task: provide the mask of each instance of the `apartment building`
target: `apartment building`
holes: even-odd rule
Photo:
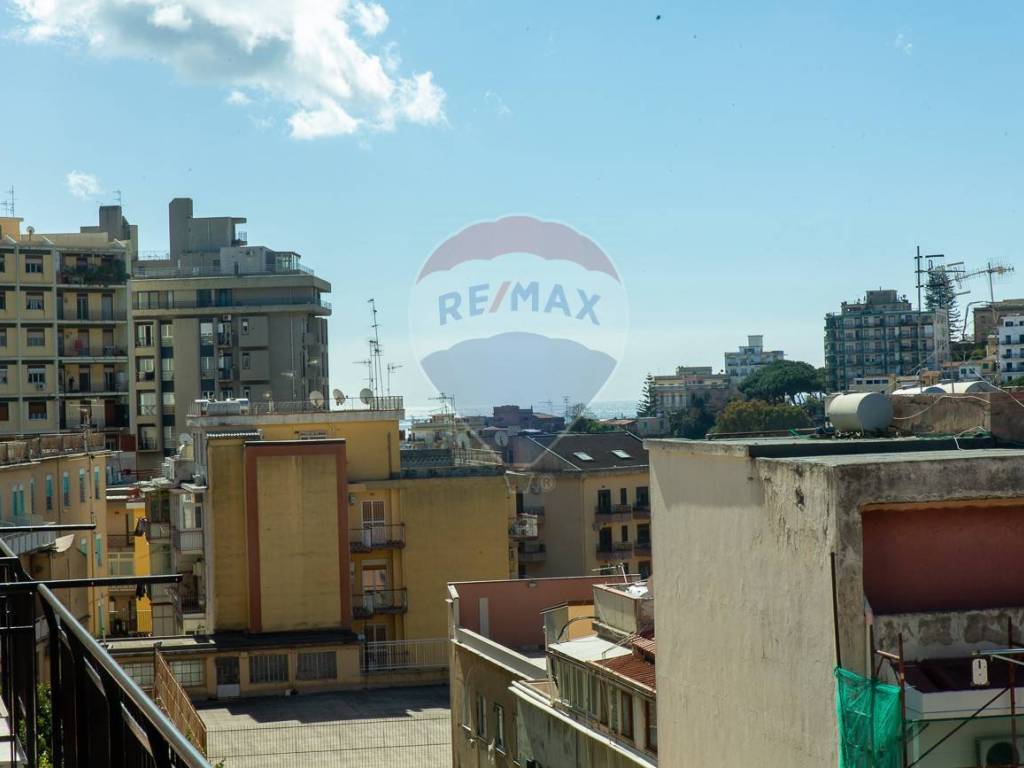
[[[0,442],[0,537],[20,558],[27,573],[38,579],[84,578],[108,575],[105,492],[108,480],[108,460],[110,456],[100,435],[78,433],[9,439]],[[56,595],[80,623],[97,636],[106,635],[110,629],[107,605],[107,587],[88,587],[77,589],[54,589]],[[36,532],[3,534],[4,527],[42,525],[47,523],[71,524],[96,523],[95,530],[61,534]]]
[[[748,376],[766,365],[785,359],[785,353],[781,350],[764,350],[763,335],[748,335],[747,345],[738,347],[738,351],[725,353],[725,372],[734,384],[739,384]]]
[[[130,315],[133,344],[132,373],[136,391],[132,402],[142,469],[155,469],[164,456],[176,453],[178,436],[187,432],[187,408],[198,398],[220,399],[245,398],[257,403],[306,402],[313,391],[329,397],[327,320],[332,308],[322,297],[330,291],[330,284],[302,266],[299,254],[250,245],[238,227],[247,220],[236,217],[194,217],[191,198],[175,198],[169,205],[169,258],[138,261],[132,270]]]
[[[165,476],[139,484],[148,509],[152,567],[184,574],[181,584],[163,594],[154,587],[152,604],[154,633],[160,633],[166,603],[173,614],[176,633],[192,633],[160,646],[194,667],[184,684],[195,697],[242,695],[354,685],[403,684],[443,680],[448,665],[446,600],[448,578],[507,579],[511,564],[508,532],[515,501],[498,466],[404,467],[399,446],[399,422],[403,414],[401,398],[376,398],[368,408],[326,411],[310,406],[214,401],[196,403],[190,418],[191,441],[181,455],[167,461]],[[151,640],[124,640],[110,646],[116,655],[145,682]],[[169,562],[158,566],[166,542]]]
[[[999,370],[1004,381],[1024,375],[1024,314],[1004,315],[1000,320],[997,332],[997,338],[998,348],[997,355]]]
[[[1024,486],[1018,470],[1024,451],[994,448],[992,438],[823,440],[768,439],[713,442],[650,440],[654,518],[657,525],[658,605],[671,608],[655,612],[663,650],[657,672],[661,720],[674,724],[660,735],[659,756],[670,765],[747,764],[814,766],[857,763],[917,765],[921,768],[1002,765],[1015,760],[1012,717],[1023,690],[1014,680],[1004,649],[1019,648],[1024,599],[1018,553],[1024,544]],[[850,707],[858,694],[875,708]],[[721,728],[723,718],[744,723],[743,728]]]
[[[109,576],[144,576],[153,573],[150,562],[150,541],[146,534],[151,531],[144,497],[134,485],[108,484],[106,491],[106,546]],[[161,585],[152,585],[147,589],[139,589],[134,585],[108,586],[108,611],[107,636],[113,637],[154,634],[151,595],[154,590],[162,589]]]
[[[127,275],[137,250],[137,228],[123,217],[120,206],[101,206],[98,225],[82,227],[80,233],[40,233],[21,230],[21,218],[0,218],[0,435],[28,435],[83,429],[101,433],[109,449],[131,449],[129,401],[130,391],[127,310]]]
[[[713,412],[721,410],[729,400],[739,395],[728,374],[715,374],[710,366],[679,366],[674,374],[654,376],[653,390],[656,414],[660,416],[666,416],[675,412],[687,409],[701,403]]]
[[[972,311],[974,343],[978,345],[986,343],[988,338],[997,333],[1002,318],[1008,315],[1024,315],[1024,299],[1007,299],[974,307]]]
[[[521,578],[586,575],[600,569],[638,574],[644,579],[652,572],[648,456],[641,439],[628,432],[608,432],[592,434],[520,435],[510,438],[509,446],[516,487],[516,520],[511,534],[518,543],[518,573]]]
[[[653,602],[645,586],[615,578],[587,576],[582,577],[454,583],[449,585],[449,636],[452,654],[449,686],[451,697],[453,767],[468,768],[486,764],[501,766],[648,766],[656,764],[657,722],[654,680]]]
[[[867,290],[864,300],[855,302],[843,302],[840,313],[827,313],[825,320],[825,351],[826,385],[829,392],[850,391],[858,380],[915,375],[928,371],[939,371],[950,359],[950,336],[945,313],[914,310],[910,302],[894,290]]]

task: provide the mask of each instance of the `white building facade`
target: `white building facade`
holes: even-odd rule
[[[737,352],[725,352],[725,366],[726,374],[737,384],[759,369],[774,362],[784,360],[786,354],[781,350],[764,350],[763,335],[748,335],[747,345],[739,347]]]

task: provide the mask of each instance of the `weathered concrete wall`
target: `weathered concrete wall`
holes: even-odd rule
[[[520,763],[525,765],[527,760],[534,760],[545,768],[635,768],[637,763],[625,756],[610,749],[604,741],[591,738],[564,722],[522,701],[518,701],[517,718],[517,735]],[[664,757],[658,757],[661,763],[667,765],[684,765],[664,762]]]
[[[1019,643],[1024,630],[1024,607],[978,611],[898,614],[875,617],[874,629],[876,646],[880,649],[892,653],[898,652],[898,635],[903,634],[904,657],[907,661],[963,657],[972,650],[1004,648],[1009,646],[1008,621],[1013,621],[1015,642]]]

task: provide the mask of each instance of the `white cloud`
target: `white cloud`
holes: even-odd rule
[[[94,175],[75,170],[66,174],[66,184],[69,191],[72,195],[80,199],[86,199],[97,196],[101,192],[99,181]]]
[[[893,46],[904,53],[906,55],[912,55],[913,51],[913,43],[909,41],[903,33],[899,33],[893,42]]]
[[[13,0],[27,40],[34,42],[61,42],[83,45],[96,56],[134,58],[161,61],[188,81],[229,88],[228,104],[244,105],[257,93],[289,109],[292,136],[300,140],[395,128],[397,123],[444,124],[445,91],[435,83],[432,72],[399,73],[400,61],[393,42],[375,40],[388,28],[389,16],[379,3],[354,0],[156,0]]]
[[[511,110],[504,101],[500,95],[493,91],[487,90],[484,95],[486,103],[493,109],[495,113],[501,117],[506,117],[511,115]]]

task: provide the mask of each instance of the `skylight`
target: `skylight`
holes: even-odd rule
[[[573,454],[576,458],[582,461],[594,461],[593,457],[587,453],[583,451],[578,451]]]
[[[612,449],[612,454],[621,459],[630,459],[633,457],[629,453],[624,450],[618,449]]]

